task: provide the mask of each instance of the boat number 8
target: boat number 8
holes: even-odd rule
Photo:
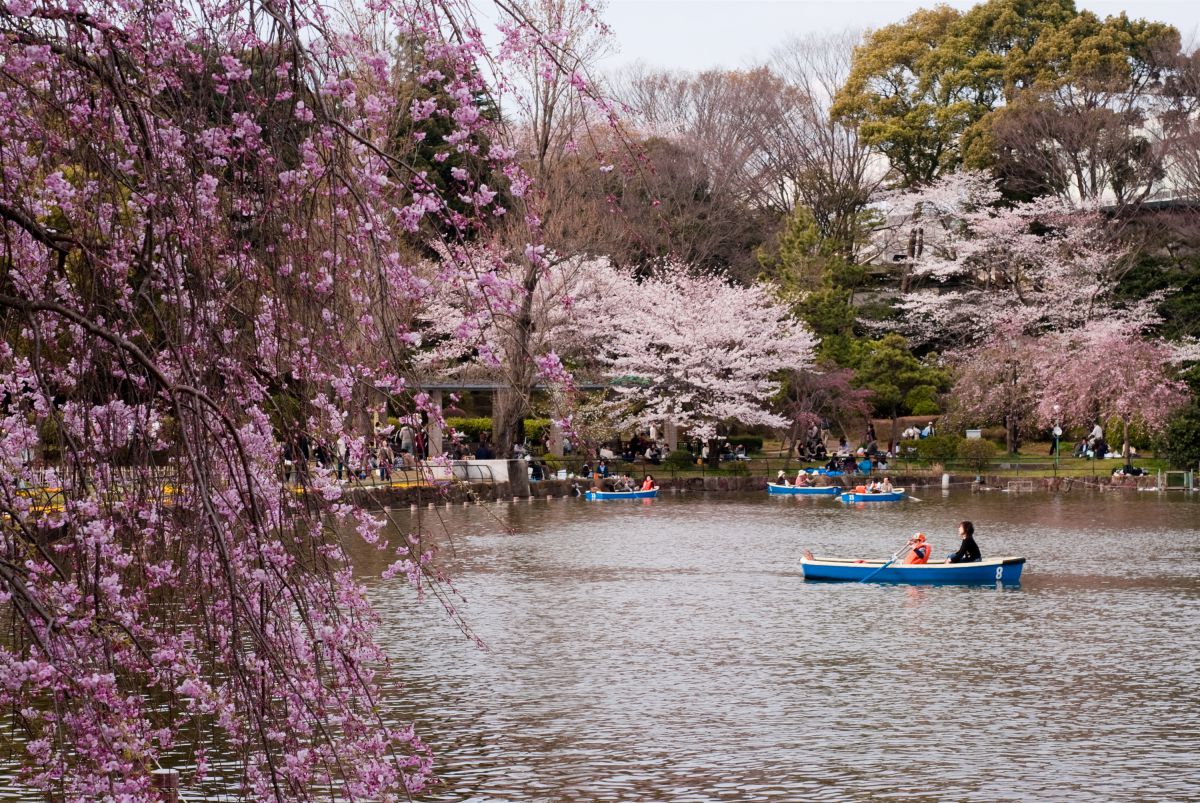
[[[1002,580],[1003,567],[999,565],[996,569],[996,575],[995,573],[996,580]]]

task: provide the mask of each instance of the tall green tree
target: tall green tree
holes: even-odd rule
[[[858,124],[861,136],[887,156],[902,186],[924,185],[966,163],[975,167],[990,166],[996,158],[992,128],[997,110],[1012,106],[1027,95],[1040,100],[1054,95],[1076,101],[1079,89],[1103,86],[1106,93],[1140,89],[1149,80],[1158,80],[1168,60],[1159,58],[1164,50],[1178,49],[1178,33],[1169,26],[1120,16],[1101,19],[1090,12],[1076,10],[1073,0],[990,0],[963,13],[944,6],[919,11],[903,22],[878,29],[855,52],[853,67],[832,108],[835,118]]]
[[[867,215],[860,214],[849,243],[826,236],[814,214],[807,207],[799,206],[787,218],[777,239],[771,246],[760,248],[757,254],[762,271],[761,277],[773,283],[782,297],[820,339],[818,359],[845,367],[850,363],[854,351],[856,312],[853,293],[864,281],[866,270],[846,257],[857,250],[860,237],[864,239],[868,226]]]
[[[935,364],[932,354],[920,360],[913,354],[904,338],[896,334],[889,334],[877,340],[859,342],[855,362],[856,374],[854,384],[871,392],[871,401],[877,415],[891,417],[893,435],[896,430],[896,420],[901,414],[936,413],[936,409],[926,405],[934,402],[937,394],[947,391],[951,384],[949,372]]]

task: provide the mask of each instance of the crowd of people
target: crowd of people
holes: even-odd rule
[[[1077,458],[1101,459],[1120,456],[1110,454],[1110,447],[1105,437],[1101,424],[1096,422],[1089,434],[1078,442],[1073,449],[1073,456]],[[1136,450],[1131,447],[1131,459],[1137,457]]]
[[[312,464],[335,472],[338,480],[367,479],[391,480],[398,472],[417,468],[430,454],[424,429],[403,419],[397,426],[377,426],[365,443],[355,442],[353,428],[331,445],[313,444],[302,431],[285,439],[282,459],[285,481],[304,482]],[[867,423],[860,446],[852,449],[844,435],[832,453],[826,448],[827,430],[814,422],[797,442],[798,457],[807,462],[825,460],[825,470],[866,476],[888,471],[898,449],[894,440],[881,449],[873,423]],[[619,461],[628,464],[661,465],[669,452],[666,443],[651,431],[638,432],[627,440],[615,439],[591,452],[592,457],[584,461],[576,473],[583,478],[619,478],[611,468]],[[499,458],[487,433],[483,433],[472,443],[459,434],[449,436],[445,455],[452,460],[490,460]],[[545,460],[535,456],[529,442],[517,442],[508,457],[527,461],[531,480],[549,479],[553,473]],[[723,438],[715,441],[720,461],[748,460],[745,445]],[[697,441],[681,445],[696,459],[708,462],[714,442]],[[935,433],[933,420],[921,429],[911,426],[902,433],[903,438],[925,438]],[[1086,438],[1086,451],[1105,448],[1101,435]],[[793,480],[797,486],[819,481],[802,472]],[[776,480],[787,485],[789,479],[781,474]],[[549,443],[544,439],[541,448],[548,451]]]

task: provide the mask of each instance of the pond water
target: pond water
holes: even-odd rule
[[[926,800],[1195,800],[1200,779],[1200,499],[1143,493],[948,495],[933,489],[916,501],[853,510],[831,500],[681,493],[650,502],[548,501],[421,512],[420,526],[453,534],[440,553],[467,602],[461,606],[486,652],[466,641],[434,603],[414,608],[412,593],[399,581],[371,583],[402,689],[391,695],[397,717],[413,717],[436,753],[441,783],[427,801],[787,801],[878,797]],[[958,520],[973,519],[984,555],[1021,554],[1028,558],[1021,588],[910,587],[805,583],[797,564],[804,549],[832,556],[887,557],[916,529],[929,534],[939,554],[954,550]],[[417,527],[415,514],[397,513],[400,528]],[[379,565],[364,556],[360,568],[377,576]]]
[[[393,541],[419,526],[440,543],[439,556],[465,600],[458,606],[487,650],[465,638],[434,600],[419,603],[405,580],[379,580],[387,556],[359,545],[354,560],[382,619],[381,639],[395,661],[386,701],[396,721],[413,721],[435,752],[440,784],[421,800],[470,803],[788,801],[882,798],[918,800],[1200,800],[1200,497],[1146,493],[974,494],[933,489],[901,504],[849,507],[830,499],[738,494],[669,494],[658,500],[590,503],[576,499],[394,512]],[[799,569],[800,554],[880,558],[891,554],[917,529],[928,533],[939,555],[955,549],[958,520],[973,519],[984,556],[1023,555],[1029,559],[1018,588],[806,583]],[[36,799],[0,771],[0,801]]]

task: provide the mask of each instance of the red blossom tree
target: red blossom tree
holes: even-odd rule
[[[1044,425],[1083,425],[1119,417],[1123,430],[1123,455],[1129,460],[1129,426],[1137,423],[1152,433],[1161,431],[1173,413],[1186,404],[1190,396],[1187,385],[1175,378],[1172,367],[1176,354],[1166,346],[1145,340],[1109,324],[1099,324],[1082,330],[1044,338],[1038,353],[1031,354],[1032,367],[1040,376],[1040,388],[1035,414]]]
[[[794,445],[800,442],[801,435],[814,426],[820,428],[825,421],[833,421],[841,432],[850,432],[849,422],[853,420],[869,420],[871,415],[871,390],[863,388],[854,388],[851,383],[855,372],[849,369],[841,369],[831,366],[823,366],[819,369],[789,372],[784,388],[785,413],[790,420],[789,442]]]

